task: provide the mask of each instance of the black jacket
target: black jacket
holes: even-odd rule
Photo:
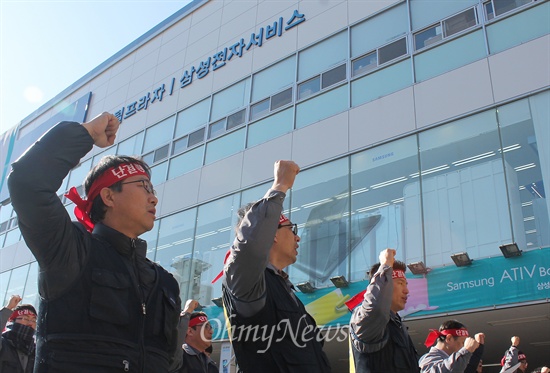
[[[236,310],[230,292],[223,285],[223,299],[231,325],[232,343],[240,373],[327,373],[331,371],[328,359],[322,349],[323,343],[320,333],[313,318],[308,314],[300,300],[295,301],[287,291],[282,278],[269,269],[265,269],[266,299],[265,307],[257,314],[249,318],[245,318],[236,314]],[[272,333],[272,338],[261,337]]]
[[[386,331],[385,335],[388,339],[383,348],[377,351],[370,353],[360,353],[352,342],[351,346],[356,373],[416,373],[420,371],[418,364],[418,356],[414,347],[414,344],[408,335],[403,333],[400,326],[391,318],[386,327]],[[350,338],[356,338],[351,331]]]
[[[85,128],[75,122],[62,122],[50,130],[19,159],[14,164],[8,182],[12,204],[18,216],[20,229],[29,248],[36,258],[40,267],[38,281],[40,297],[35,372],[109,372],[168,372],[171,361],[180,351],[177,345],[177,326],[181,304],[177,282],[168,272],[146,259],[146,242],[138,239],[133,240],[110,228],[100,224],[96,225],[93,234],[87,233],[79,223],[73,223],[56,193],[66,175],[92,147],[93,141]]]
[[[197,353],[193,348],[186,344],[183,344],[183,363],[182,367],[177,373],[218,373],[219,369],[218,368],[214,361],[205,355]]]
[[[4,338],[2,337],[0,341],[1,345],[0,352],[0,373],[32,373],[33,371],[35,357],[35,353],[33,350],[32,354],[28,355],[28,360],[27,364],[26,369],[23,369],[21,362],[18,355],[18,351]]]

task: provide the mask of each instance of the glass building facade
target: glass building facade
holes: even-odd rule
[[[397,248],[397,258],[407,263],[420,262],[433,269],[454,266],[450,255],[464,251],[476,260],[501,256],[499,246],[514,242],[527,254],[550,248],[550,203],[545,193],[550,183],[550,71],[549,66],[550,1],[434,1],[412,0],[375,2],[277,2],[193,1],[173,20],[161,25],[122,57],[113,58],[110,66],[102,67],[62,97],[74,98],[91,91],[87,119],[105,110],[115,113],[123,124],[115,145],[107,149],[94,148],[66,178],[58,193],[72,216],[74,206],[62,196],[71,186],[80,185],[85,175],[106,153],[140,155],[153,168],[152,180],[160,195],[159,217],[153,230],[143,236],[149,243],[147,256],[173,273],[180,285],[181,299],[197,298],[204,307],[215,307],[212,299],[221,297],[221,281],[211,284],[233,239],[237,208],[262,196],[271,184],[273,160],[293,159],[303,168],[286,198],[283,212],[298,225],[301,238],[298,261],[287,270],[293,283],[310,282],[316,289],[333,288],[330,278],[341,274],[352,283],[366,280],[366,270],[377,261],[379,251],[387,247]],[[0,301],[6,302],[13,293],[21,294],[27,303],[37,304],[37,264],[22,240],[4,181],[0,211]],[[37,118],[27,121],[14,133],[15,143],[38,132],[53,109],[46,106]],[[134,82],[144,83],[130,94]]]

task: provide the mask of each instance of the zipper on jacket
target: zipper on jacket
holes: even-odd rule
[[[129,371],[129,366],[130,364],[128,360],[123,360],[122,362],[124,366],[124,371],[127,371],[125,372]]]
[[[135,253],[136,245],[136,239],[131,239],[131,248],[133,249],[131,255],[131,265],[133,269],[136,280],[137,291],[141,301],[142,312],[140,333],[139,334],[140,358],[141,372],[145,372],[145,343],[144,339],[146,320],[146,304],[143,293],[141,283],[141,279],[139,274],[139,270],[137,266]]]

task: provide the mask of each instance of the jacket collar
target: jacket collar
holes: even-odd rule
[[[121,255],[129,257],[134,254],[140,257],[146,258],[147,242],[139,238],[133,239],[128,237],[122,233],[101,223],[97,223],[94,228],[92,234],[94,237],[106,242],[116,250]]]

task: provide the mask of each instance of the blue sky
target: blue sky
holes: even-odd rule
[[[49,100],[120,50],[174,13],[188,4],[191,0],[149,0],[145,1],[133,0],[78,0],[50,1],[0,0],[0,134],[15,126],[20,121]]]

